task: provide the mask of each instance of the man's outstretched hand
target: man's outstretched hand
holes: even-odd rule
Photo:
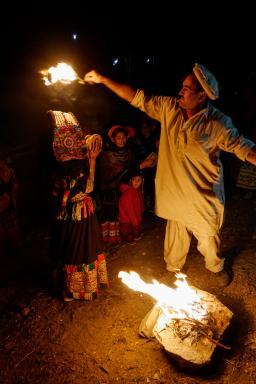
[[[84,77],[84,81],[90,84],[99,83],[103,82],[102,81],[102,76],[97,72],[98,71],[92,70],[87,73],[86,73]]]

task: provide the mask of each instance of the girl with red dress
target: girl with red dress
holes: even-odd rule
[[[134,241],[140,239],[142,232],[142,227],[144,207],[144,202],[142,188],[143,182],[143,178],[142,174],[140,170],[136,170],[131,174],[129,184],[121,183],[120,188],[121,196],[119,200],[119,217],[120,233],[123,241],[126,241],[130,244],[134,244]]]

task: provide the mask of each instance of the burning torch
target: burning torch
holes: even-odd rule
[[[71,66],[63,62],[59,62],[56,67],[53,67],[53,66],[48,69],[41,70],[40,72],[43,76],[43,80],[46,86],[49,86],[54,84],[58,82],[63,84],[66,85],[70,84],[74,81],[78,81],[79,84],[85,84],[85,81],[81,78],[78,75]]]

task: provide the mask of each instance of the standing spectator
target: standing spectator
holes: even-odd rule
[[[64,278],[58,282],[63,290],[63,297],[65,301],[70,301],[75,299],[92,300],[96,298],[100,288],[108,286],[106,262],[103,250],[103,243],[100,229],[95,211],[94,202],[90,194],[93,190],[96,159],[102,147],[102,141],[99,135],[85,135],[76,118],[73,114],[60,111],[48,111],[52,119],[54,132],[53,145],[54,152],[57,162],[53,183],[53,191],[55,212],[50,245],[50,252],[55,264],[55,275]]]
[[[106,247],[118,245],[121,240],[119,232],[118,207],[118,204],[120,196],[120,183],[125,180],[130,169],[134,167],[136,161],[134,152],[130,144],[129,139],[135,135],[135,128],[118,125],[113,125],[108,131],[108,142],[103,149],[99,157],[99,186],[100,192],[101,208],[99,212],[99,216],[102,230],[103,238]]]
[[[155,126],[155,120],[147,118],[142,122],[141,129],[140,138],[139,136],[140,144],[140,158],[142,162],[140,168],[143,169],[144,182],[143,186],[145,206],[146,210],[150,212],[154,212],[155,198],[155,186],[154,184],[156,172],[157,158],[157,153],[156,138],[157,132],[153,130],[153,123]],[[153,162],[151,166],[143,168],[143,161],[150,158]]]
[[[254,72],[248,76],[247,80],[244,85],[242,95],[242,115],[241,124],[245,133],[247,137],[256,142],[256,73]],[[239,161],[239,169],[236,181],[236,186],[242,190],[240,191],[244,191],[244,198],[252,197],[256,195],[256,168],[251,164],[247,162],[243,162]]]
[[[5,161],[0,160],[0,258],[14,253],[20,248],[21,244],[21,238],[19,224],[16,212],[16,205],[18,189],[18,183],[14,173],[13,169],[9,167]]]
[[[121,196],[119,200],[119,216],[120,232],[122,239],[130,244],[135,244],[134,240],[140,240],[142,233],[142,229],[144,206],[144,202],[142,188],[143,182],[143,178],[142,171],[135,169],[130,175],[129,184],[121,183],[120,188]]]

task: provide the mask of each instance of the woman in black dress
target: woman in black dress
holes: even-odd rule
[[[108,281],[106,263],[101,232],[95,211],[95,203],[90,194],[93,190],[96,159],[101,150],[102,140],[99,135],[85,135],[73,114],[59,111],[50,111],[54,128],[53,150],[57,161],[57,165],[53,180],[54,216],[50,246],[50,252],[54,262],[56,272],[62,270],[63,297],[65,301],[77,299],[86,300],[92,300],[96,298],[100,288],[108,287]]]

